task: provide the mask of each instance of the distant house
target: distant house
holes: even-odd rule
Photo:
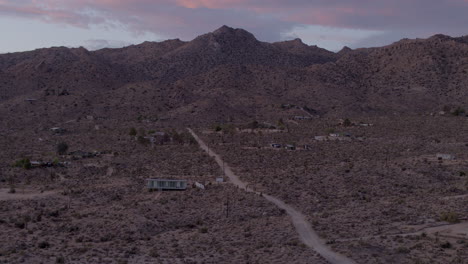
[[[273,143],[271,145],[272,148],[280,148],[283,146],[281,144]]]
[[[44,166],[44,163],[39,161],[31,161],[31,163],[30,161],[31,167],[35,168]]]
[[[316,136],[313,138],[317,141],[325,141],[329,138],[326,136]]]
[[[340,137],[340,134],[338,133],[330,133],[329,136],[332,137]]]
[[[185,190],[187,187],[187,181],[185,180],[180,180],[160,179],[147,179],[147,188],[151,190]]]
[[[312,148],[310,145],[306,144],[304,146],[303,144],[303,149],[306,150],[311,150]]]
[[[288,144],[285,146],[285,149],[290,150],[296,150],[296,147],[294,145]]]
[[[223,183],[224,182],[224,178],[222,177],[217,177],[216,180],[217,183]]]
[[[444,154],[438,153],[437,155],[436,153],[436,158],[439,160],[455,160],[455,156],[450,154]]]
[[[370,123],[369,123],[360,123],[359,126],[364,127],[369,127],[374,125]]]
[[[58,127],[54,127],[50,129],[54,134],[61,134],[65,132],[65,129]]]

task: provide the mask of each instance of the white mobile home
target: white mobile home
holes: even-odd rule
[[[185,180],[179,180],[159,179],[147,179],[147,188],[151,190],[155,190],[153,189],[160,190],[185,190],[187,187],[187,181]]]

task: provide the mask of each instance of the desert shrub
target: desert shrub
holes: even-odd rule
[[[457,213],[453,212],[446,212],[441,214],[440,219],[441,221],[445,221],[451,223],[458,223],[460,221],[458,216]]]
[[[26,227],[26,223],[23,221],[17,221],[19,222],[15,222],[15,224],[14,224],[16,228],[23,229]]]
[[[452,113],[452,115],[456,116],[460,116],[464,114],[465,114],[465,109],[461,108],[462,107],[457,107]]]
[[[451,243],[447,241],[448,242],[442,243],[441,246],[440,244],[441,248],[447,249],[452,248],[452,244]]]
[[[137,135],[137,131],[133,126],[131,129],[130,127],[129,134],[131,136],[136,136]]]
[[[259,126],[258,120],[257,122],[256,120],[251,122],[247,125],[247,128],[252,129],[257,129]]]
[[[405,247],[401,247],[397,248],[397,253],[403,254],[407,254],[410,253],[411,250]]]
[[[137,142],[141,144],[145,145],[150,143],[150,141],[142,136],[138,136],[137,138]]]
[[[60,156],[61,155],[67,154],[66,153],[69,147],[67,143],[63,142],[62,142],[58,144],[56,150],[57,148],[57,152]]]
[[[174,130],[174,131],[171,132],[172,137],[174,142],[181,144],[185,143],[184,142],[184,135],[182,133],[178,133],[178,132]]]
[[[22,159],[15,162],[13,166],[16,167],[27,169],[30,169],[31,167],[31,165],[30,160],[25,158],[26,159]]]
[[[283,120],[284,119],[279,119],[277,123],[278,127],[280,130],[284,130],[286,126]]]
[[[50,246],[50,244],[46,241],[41,241],[40,243],[39,241],[38,247],[42,249],[49,248]]]
[[[342,125],[347,127],[352,125],[352,122],[347,118],[346,118],[343,123],[344,124]]]
[[[56,262],[57,264],[61,264],[65,263],[65,260],[63,256],[60,256],[56,258]]]

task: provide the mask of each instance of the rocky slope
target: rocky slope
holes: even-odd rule
[[[215,31],[201,36],[189,42],[170,40],[158,43],[148,42],[119,49],[105,49],[93,52],[82,49],[54,48],[0,55],[0,102],[3,106],[13,104],[21,106],[24,99],[30,98],[46,101],[50,100],[62,105],[73,102],[76,107],[74,113],[91,112],[103,102],[110,108],[121,108],[121,111],[111,111],[106,114],[131,114],[138,110],[137,116],[153,113],[159,116],[169,116],[184,123],[199,119],[225,121],[229,119],[249,119],[273,114],[268,106],[289,103],[314,109],[323,114],[363,114],[403,112],[423,113],[442,110],[444,106],[453,107],[466,105],[468,78],[468,45],[465,37],[453,38],[448,36],[436,35],[428,39],[403,40],[384,47],[352,50],[346,47],[337,53],[304,44],[299,40],[271,43],[260,42],[249,32],[224,26]],[[47,110],[39,106],[35,111],[39,113]],[[136,105],[140,106],[143,110],[132,109]],[[48,114],[58,114],[48,108]],[[129,105],[122,107],[122,99]],[[66,96],[75,96],[72,101]]]

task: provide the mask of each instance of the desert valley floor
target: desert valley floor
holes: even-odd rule
[[[358,263],[468,263],[468,169],[467,142],[468,120],[464,117],[436,114],[428,115],[373,117],[351,120],[345,125],[336,118],[287,119],[287,112],[280,129],[253,124],[223,124],[212,127],[193,127],[196,134],[210,146],[257,195],[231,185],[226,177],[224,183],[217,183],[215,179],[223,176],[223,171],[210,156],[201,149],[185,128],[161,122],[130,121],[114,130],[114,122],[86,119],[63,124],[64,133],[55,134],[48,129],[25,131],[20,135],[3,129],[0,138],[1,145],[0,222],[1,229],[0,259],[1,263],[328,263],[325,259],[302,243],[287,214],[262,197],[264,193],[279,198],[303,213],[328,247]],[[145,187],[146,178],[186,179],[189,183],[188,190],[149,192]],[[25,169],[11,165],[23,158],[44,161],[55,160],[64,166]],[[172,138],[153,145],[140,136],[164,130]],[[68,155],[55,154],[56,142],[68,142]],[[204,184],[205,190],[192,186],[196,182]],[[285,145],[295,145],[295,150],[284,149]],[[137,135],[129,135],[130,128],[135,128]],[[447,158],[438,158],[436,154],[449,154]],[[281,148],[271,147],[272,143],[281,144]],[[89,157],[83,156],[85,152],[95,153]],[[81,149],[82,154],[69,154]],[[87,130],[88,137],[81,136]]]

